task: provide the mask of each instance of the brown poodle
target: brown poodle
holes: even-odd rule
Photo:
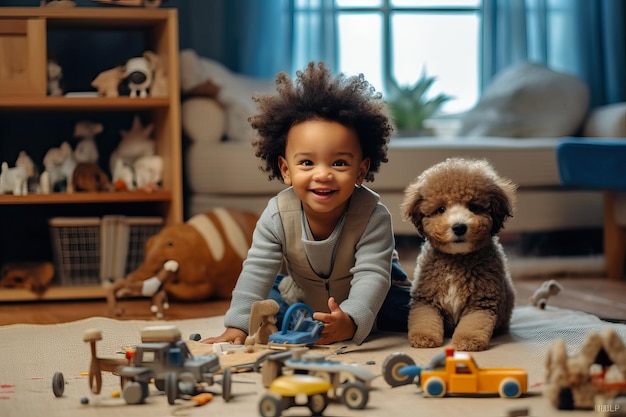
[[[418,348],[438,347],[443,344],[444,335],[452,337],[452,345],[459,351],[480,351],[488,348],[493,333],[507,331],[514,304],[514,291],[503,248],[496,235],[501,230],[506,219],[512,215],[516,186],[510,180],[500,177],[487,161],[451,158],[426,170],[406,188],[402,207],[403,219],[411,221],[425,241],[418,257],[411,292],[412,299],[408,322],[408,336],[411,346]]]

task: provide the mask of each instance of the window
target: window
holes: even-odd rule
[[[435,77],[436,81],[430,91],[432,95],[443,93],[455,97],[443,106],[442,113],[456,113],[468,110],[475,105],[479,97],[481,0],[334,0],[328,2],[324,15],[332,14],[334,29],[324,32],[332,36],[335,43],[334,58],[336,68],[340,71],[351,74],[363,73],[376,89],[385,93],[392,78],[401,86],[413,85],[425,70],[426,75]],[[309,6],[316,1],[305,0],[295,3]]]

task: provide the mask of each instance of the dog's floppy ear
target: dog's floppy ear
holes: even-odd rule
[[[515,197],[516,185],[507,179],[499,179],[493,187],[491,191],[491,202],[490,213],[492,220],[492,235],[496,235],[503,227],[504,223],[508,218],[513,216],[513,209],[515,202]]]
[[[419,236],[424,238],[422,220],[424,216],[420,209],[420,207],[423,201],[423,198],[420,192],[419,182],[415,181],[407,186],[404,193],[404,199],[401,208],[402,219],[405,221],[410,221],[415,227]]]

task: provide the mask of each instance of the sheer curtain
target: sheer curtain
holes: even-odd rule
[[[484,0],[482,83],[485,87],[498,71],[512,64],[525,60],[543,63],[555,70],[576,75],[587,83],[591,91],[591,107],[626,100],[626,3],[622,0]]]

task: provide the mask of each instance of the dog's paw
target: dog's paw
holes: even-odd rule
[[[417,332],[411,332],[408,337],[410,345],[415,348],[429,348],[440,347],[443,343],[443,339],[433,335],[430,335]]]
[[[485,340],[481,338],[469,337],[452,337],[452,344],[457,351],[482,351],[488,349],[489,345],[489,339]]]

